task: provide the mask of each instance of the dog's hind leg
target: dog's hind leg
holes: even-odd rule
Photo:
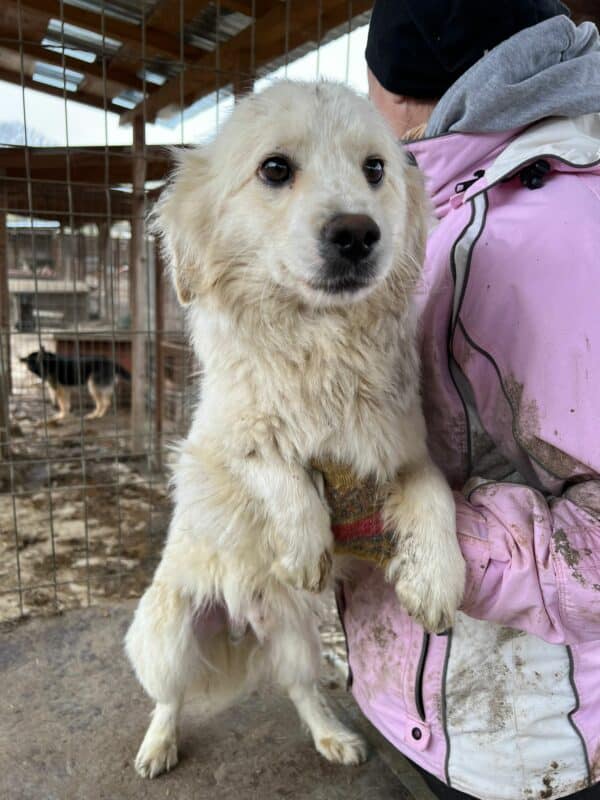
[[[207,717],[224,710],[255,687],[262,673],[264,659],[256,637],[249,627],[237,638],[233,636],[223,615],[223,630],[217,620],[214,632],[210,620],[205,630],[194,615],[190,601],[175,590],[156,580],[142,597],[126,639],[126,650],[138,678],[149,695],[157,701],[152,718],[135,760],[135,768],[142,777],[153,778],[177,765],[177,723],[184,699],[191,698]],[[252,657],[252,670],[248,666]]]
[[[307,609],[298,620],[287,620],[272,638],[271,661],[274,677],[286,691],[294,704],[301,719],[309,729],[318,752],[331,762],[349,765],[361,763],[367,758],[367,746],[362,737],[345,727],[336,717],[318,688],[320,664],[320,640],[312,612]]]
[[[46,383],[45,385],[48,396],[53,407],[57,408],[58,404],[56,392],[54,388],[50,383]]]
[[[169,703],[157,703],[152,713],[152,719],[137,754],[135,761],[135,769],[142,777],[153,778],[173,768],[178,763],[177,740],[177,727],[181,705],[180,700]]]
[[[87,387],[89,392],[95,403],[95,407],[93,411],[85,415],[85,419],[94,419],[103,415],[101,414],[102,404],[102,395],[100,389],[95,382],[93,376],[90,376],[87,381]]]
[[[112,397],[114,390],[114,383],[105,384],[97,382],[91,375],[87,383],[89,391],[95,402],[96,406],[93,412],[87,415],[86,418],[102,418],[106,413],[110,406]]]
[[[177,762],[177,722],[187,686],[200,658],[198,647],[193,634],[193,612],[190,600],[177,589],[156,580],[147,590],[141,599],[126,637],[126,652],[145,691],[157,702],[152,719],[136,757],[135,766],[140,776],[152,778],[172,768]]]
[[[112,396],[114,391],[114,384],[110,384],[109,386],[103,386],[99,387],[99,392],[101,400],[100,406],[100,410],[97,416],[100,418],[104,417],[104,416],[110,407],[111,403]]]
[[[55,397],[59,410],[58,414],[48,419],[49,423],[59,422],[67,417],[70,413],[71,397],[69,389],[59,384],[54,388]]]

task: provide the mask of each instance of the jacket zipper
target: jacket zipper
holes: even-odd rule
[[[424,631],[420,656],[417,668],[417,673],[415,683],[415,706],[420,717],[424,723],[426,720],[423,692],[423,683],[425,664],[429,646],[430,634]]]
[[[353,683],[353,675],[350,663],[348,639],[345,624],[344,618],[346,606],[345,596],[343,582],[339,581],[336,585],[334,594],[339,618],[342,629],[344,635],[348,672],[346,684],[346,690],[350,690]]]
[[[463,193],[481,178],[485,175],[485,170],[479,169],[473,173],[474,177],[470,179],[460,182],[456,184],[454,190],[455,194],[459,194]]]

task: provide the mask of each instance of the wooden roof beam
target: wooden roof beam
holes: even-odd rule
[[[123,166],[116,166],[111,162],[108,172],[108,181],[106,171],[102,166],[84,169],[83,173],[76,163],[71,163],[70,170],[71,178],[69,185],[84,187],[101,191],[108,187],[131,183],[131,162]],[[31,182],[39,186],[47,185],[48,190],[58,185],[67,183],[66,163],[63,167],[50,168],[42,171],[31,168]],[[165,180],[171,169],[171,163],[147,165],[147,181]],[[23,174],[24,170],[9,170],[6,175],[0,178],[0,184],[17,184],[26,180]]]
[[[70,146],[68,150],[70,157],[84,163],[101,161],[103,162],[107,154],[111,158],[127,161],[132,157],[130,145],[111,145],[107,151],[105,145],[90,145],[88,146]],[[67,151],[65,147],[58,145],[35,148],[35,163],[41,166],[52,166],[56,159],[65,155]],[[150,144],[145,147],[144,156],[146,161],[159,161],[167,163],[171,160],[168,150],[165,145]],[[0,167],[9,167],[19,162],[19,154],[24,151],[25,147],[17,144],[5,149],[0,149]]]
[[[179,38],[181,22],[185,25],[192,21],[196,17],[210,4],[210,0],[181,0],[181,5],[179,0],[163,0],[150,14],[147,20],[147,25],[158,28],[164,31],[175,35]]]
[[[230,10],[239,12],[251,17],[253,10],[257,19],[264,15],[277,3],[285,2],[285,0],[254,0],[254,5],[252,0],[223,0],[222,5]]]
[[[588,20],[593,21],[596,25],[600,25],[600,9],[597,0],[568,0],[567,4],[570,8],[573,21],[578,24],[583,21]]]
[[[61,5],[60,0],[20,0],[20,7],[30,12],[39,14],[48,18],[55,18],[100,34],[104,31],[105,35],[118,40],[141,51],[142,47],[142,26],[116,19],[110,16],[97,13],[66,4]],[[148,55],[156,55],[178,60],[180,56],[180,38],[164,32],[157,28],[147,25],[145,29],[145,50]],[[195,56],[198,52],[197,48],[188,46],[183,49],[186,59]],[[3,0],[7,4],[16,5],[18,0]]]
[[[105,169],[99,168],[88,168],[82,177],[76,164],[72,164],[70,185],[81,186],[100,191],[122,184],[129,184],[131,180],[131,164],[126,168],[110,168],[107,182]],[[67,183],[66,167],[55,169],[48,169],[42,173],[32,170],[32,182],[37,185],[47,184],[49,189],[58,184]],[[148,175],[147,179],[152,181],[165,179],[171,169],[171,165],[150,165],[147,171]],[[10,172],[0,179],[0,185],[19,182],[25,180],[20,174],[14,178]],[[79,180],[73,180],[73,175],[79,175]]]
[[[49,49],[41,45],[27,42],[20,45],[13,38],[12,42],[0,29],[0,51],[4,50],[13,54],[20,55],[21,50],[26,57],[57,66],[72,69],[98,81],[102,81],[106,78],[107,87],[132,88],[139,91],[143,91],[143,81],[134,74],[122,69],[111,68],[110,73],[106,69],[106,74],[101,62],[88,63],[61,52],[55,48]],[[108,94],[114,94],[110,88]]]
[[[120,124],[131,124],[136,117],[145,112],[146,121],[154,121],[160,110],[169,106],[179,104],[182,87],[188,97],[192,92],[196,99],[210,90],[214,90],[217,84],[216,73],[217,59],[221,73],[219,85],[223,86],[233,79],[234,74],[240,71],[241,54],[247,51],[249,54],[252,41],[252,28],[247,28],[238,35],[220,46],[218,51],[204,55],[186,67],[185,71],[168,81],[155,92],[151,98],[147,98],[145,103],[140,103],[133,109],[122,114],[120,118]],[[285,26],[285,5],[280,3],[262,18],[256,20],[254,34],[255,44],[260,37],[267,35],[271,28]]]
[[[322,37],[329,31],[344,23],[348,16],[348,0],[333,0],[323,3],[322,13],[319,21],[316,4],[290,4],[290,17],[286,21],[286,5],[280,2],[263,17],[256,20],[254,35],[254,64],[256,70],[284,54],[284,46],[287,32],[288,47],[290,52],[308,42],[317,40],[319,31]],[[217,55],[212,53],[205,55],[188,65],[185,72],[171,79],[133,109],[123,113],[120,118],[120,124],[130,124],[134,118],[144,113],[147,122],[154,121],[160,110],[172,105],[178,105],[181,93],[181,81],[183,81],[185,106],[216,89],[217,83],[216,67]],[[252,29],[248,28],[219,47],[219,60],[220,86],[224,86],[242,72],[249,73],[251,55]],[[372,0],[353,0],[351,13],[355,16],[372,8]]]

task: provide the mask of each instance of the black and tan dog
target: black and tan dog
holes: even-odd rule
[[[86,415],[86,419],[100,418],[104,416],[110,405],[116,382],[120,377],[130,381],[130,373],[112,360],[99,356],[88,356],[72,357],[59,355],[42,349],[20,359],[32,373],[36,374],[46,383],[53,402],[58,406],[59,413],[49,421],[58,421],[63,419],[70,413],[71,399],[70,390],[74,387],[86,385],[95,403],[95,409]]]

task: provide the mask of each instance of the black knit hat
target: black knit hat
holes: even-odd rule
[[[489,50],[519,31],[554,16],[562,14],[570,15],[569,9],[558,0],[376,0],[372,14],[366,50],[366,60],[371,70],[383,87],[394,93],[416,98],[440,98],[453,82]]]

